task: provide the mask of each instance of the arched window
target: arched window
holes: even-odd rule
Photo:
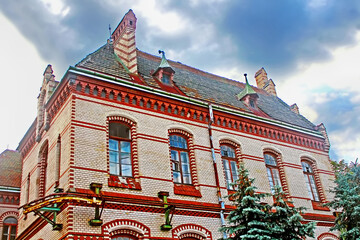
[[[185,137],[179,135],[173,134],[169,136],[170,140],[170,144],[171,158],[173,175],[173,179],[175,183],[188,184],[192,184],[190,165],[189,154],[189,150],[187,140]]]
[[[227,187],[227,189],[232,190],[234,190],[234,186],[231,186],[231,183],[235,182],[238,178],[238,169],[237,160],[234,148],[228,145],[222,145],[220,146],[221,150],[221,154],[224,168],[226,181]]]
[[[13,217],[7,217],[3,222],[3,228],[2,239],[0,240],[15,240],[16,235],[16,231],[17,219]]]
[[[273,192],[274,185],[275,186],[282,186],[280,178],[279,169],[278,164],[276,158],[273,154],[267,153],[265,153],[264,156],[266,167],[268,178],[270,185],[271,191]]]
[[[116,122],[109,122],[109,154],[110,170],[110,174],[125,177],[132,177],[133,175],[132,161],[131,146],[132,141],[130,127],[124,123]]]
[[[301,162],[306,183],[309,195],[309,196],[311,199],[311,200],[319,202],[320,200],[318,189],[316,185],[315,179],[315,175],[312,166],[311,168],[311,163],[310,163],[307,161],[303,161]]]

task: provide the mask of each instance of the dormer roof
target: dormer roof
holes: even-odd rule
[[[161,69],[163,69],[168,72],[175,73],[175,72],[168,62],[165,56],[165,52],[161,50],[159,50],[159,54],[162,54],[162,56],[160,64],[156,70],[154,71],[153,75],[157,75],[155,74]]]
[[[250,85],[247,78],[247,74],[246,73],[244,74],[246,82],[244,89],[237,95],[238,100],[242,100],[245,96],[250,95],[255,95],[253,96],[258,97],[258,95]]]

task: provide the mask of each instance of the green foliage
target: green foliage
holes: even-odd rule
[[[234,201],[237,207],[228,215],[227,219],[229,226],[220,228],[220,232],[225,232],[229,237],[226,239],[236,239],[253,240],[257,239],[262,240],[272,239],[271,234],[270,222],[268,220],[270,217],[269,210],[271,207],[267,204],[262,204],[260,200],[269,195],[255,192],[256,187],[252,186],[254,179],[249,179],[248,172],[242,163],[238,169],[239,174],[239,178],[234,185],[239,189],[228,197]]]
[[[336,194],[335,195],[334,200],[325,205],[338,211],[335,222],[335,226],[331,229],[340,231],[340,237],[343,239],[347,239],[351,240],[360,239],[360,164],[357,163],[357,161],[348,165],[343,160],[338,163],[333,163],[334,166],[336,179],[335,178],[336,187],[330,191]]]
[[[305,237],[314,237],[315,222],[311,222],[306,224],[302,224],[303,218],[300,214],[306,208],[302,207],[296,209],[291,202],[287,200],[284,192],[283,192],[281,187],[278,186],[274,188],[274,200],[273,211],[271,215],[271,221],[273,232],[273,239],[293,240],[297,239],[301,240]]]
[[[290,202],[286,200],[285,195],[280,187],[275,187],[274,202],[273,206],[260,201],[264,198],[272,195],[268,194],[256,193],[256,187],[252,186],[254,179],[249,178],[248,173],[243,164],[240,164],[239,171],[239,179],[233,184],[237,187],[237,191],[228,197],[233,200],[236,208],[227,216],[228,226],[220,228],[220,232],[225,232],[228,236],[227,240],[233,239],[252,240],[265,240],[269,239],[273,240],[302,239],[307,236],[309,237],[313,237],[315,228],[314,223],[302,224],[301,222],[303,219],[299,212],[303,210],[303,208],[297,208],[289,206]]]

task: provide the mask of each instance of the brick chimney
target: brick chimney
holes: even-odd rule
[[[267,73],[264,68],[262,68],[256,72],[255,77],[257,85],[257,87],[263,89],[263,87],[267,84],[265,83],[269,80],[268,79]]]
[[[264,68],[262,68],[256,72],[255,77],[257,85],[257,87],[263,89],[267,92],[274,96],[278,96],[277,95],[275,87],[275,84],[271,78],[269,81],[267,74],[267,73]]]
[[[115,54],[122,60],[131,73],[137,73],[137,65],[136,48],[135,35],[137,19],[131,8],[125,15],[117,27],[112,34],[112,36]]]
[[[291,111],[297,114],[301,114],[299,112],[299,108],[296,103],[292,104],[290,107]]]

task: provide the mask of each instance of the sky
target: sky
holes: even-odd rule
[[[330,159],[337,160],[355,161],[360,155],[360,1],[356,0],[341,1],[335,0],[186,0],[182,1],[170,0],[80,0],[76,1],[64,0],[22,0],[12,1],[0,0],[0,63],[2,92],[0,96],[0,152],[6,149],[16,149],[21,139],[36,117],[37,99],[42,82],[43,72],[48,64],[52,64],[56,78],[59,82],[69,66],[73,66],[87,55],[106,43],[109,36],[109,23],[113,30],[128,10],[132,8],[137,18],[136,43],[140,50],[156,55],[159,49],[164,50],[168,59],[181,62],[187,65],[239,81],[244,81],[243,74],[248,73],[250,84],[257,86],[253,74],[263,66],[270,77],[275,83],[278,96],[288,104],[298,103],[300,113],[316,125],[324,123],[331,142]]]

